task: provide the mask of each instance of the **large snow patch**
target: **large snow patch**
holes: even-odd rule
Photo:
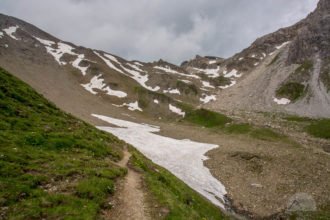
[[[224,197],[227,193],[222,183],[212,176],[208,168],[203,165],[204,160],[208,159],[204,154],[210,150],[218,147],[218,145],[196,142],[189,140],[180,140],[162,136],[154,133],[160,131],[160,128],[155,126],[144,124],[140,124],[108,117],[100,115],[92,114],[95,117],[119,127],[97,127],[100,129],[106,131],[115,135],[121,139],[134,146],[146,156],[154,162],[166,168],[192,188],[204,196],[217,206],[224,208]]]

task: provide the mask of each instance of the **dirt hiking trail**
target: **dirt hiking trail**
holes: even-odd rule
[[[128,172],[126,176],[121,183],[118,184],[116,192],[115,197],[112,201],[113,208],[109,211],[103,214],[105,219],[114,220],[151,220],[150,216],[147,212],[147,206],[145,201],[143,188],[142,184],[141,175],[127,166],[128,161],[131,155],[125,148],[123,159],[116,165],[127,168]]]

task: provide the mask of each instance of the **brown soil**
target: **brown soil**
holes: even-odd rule
[[[111,210],[104,213],[104,219],[127,220],[147,220],[152,219],[148,212],[148,204],[146,203],[145,194],[142,183],[141,175],[127,166],[127,164],[131,155],[126,149],[124,152],[124,157],[118,164],[119,166],[128,168],[128,172],[126,178],[121,182],[117,184],[117,193],[114,198],[110,202],[113,207]]]
[[[197,141],[218,144],[220,147],[210,151],[206,154],[210,159],[205,161],[205,165],[210,169],[211,173],[225,185],[230,200],[232,200],[232,204],[239,213],[246,214],[253,218],[266,218],[277,213],[284,211],[287,207],[291,198],[298,193],[307,193],[316,203],[317,207],[324,206],[330,203],[330,159],[328,154],[320,149],[317,142],[308,141],[308,147],[301,146],[288,141],[283,140],[269,141],[256,139],[245,135],[234,135],[226,134],[220,131],[212,131],[195,127],[172,124],[162,125],[162,134],[164,135],[182,139],[187,138]]]

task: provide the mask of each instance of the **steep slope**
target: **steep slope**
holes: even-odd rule
[[[111,209],[113,198],[121,195],[122,188],[120,184],[125,180],[127,157],[122,161],[118,162],[123,156],[123,150],[128,145],[111,135],[100,131],[92,126],[61,111],[28,86],[0,68],[0,179],[0,219],[100,219],[110,213],[110,219],[117,219],[116,214],[120,206],[126,207],[125,211],[132,214],[131,210],[138,208],[128,206],[136,203],[123,204],[117,203]],[[132,190],[139,190],[139,199],[145,196],[149,205],[153,209],[148,211],[152,219],[174,218],[185,219],[224,219],[225,217],[219,209],[166,170],[156,165],[147,159],[134,149],[129,148],[133,155],[130,166],[136,170],[133,175],[134,181],[140,182],[140,187]],[[127,171],[132,173],[132,168]]]
[[[309,15],[305,19],[290,27],[281,29],[258,39],[248,48],[230,58],[225,60],[221,59],[215,60],[206,57],[202,59],[199,58],[183,63],[182,67],[191,72],[191,68],[196,66],[197,63],[207,69],[212,65],[217,65],[219,76],[228,76],[228,72],[230,72],[234,82],[232,87],[218,92],[217,101],[209,104],[209,107],[218,110],[224,109],[231,110],[242,110],[283,111],[307,116],[322,117],[330,117],[330,79],[329,65],[330,55],[330,2],[326,0],[320,0],[317,9]]]
[[[117,179],[125,175],[126,171],[113,163],[121,159],[124,143],[112,135],[106,134],[87,124],[59,110],[26,85],[10,75],[2,69],[0,69],[0,167],[0,219],[43,219],[72,218],[95,219],[103,208],[109,198],[115,191],[114,184]]]
[[[190,74],[184,69],[161,60],[151,63],[146,63],[135,61],[129,61],[105,52],[77,46],[71,43],[62,41],[21,20],[0,14],[0,65],[16,74],[20,78],[32,85],[40,92],[66,110],[70,112],[78,111],[80,115],[87,117],[86,111],[90,114],[90,110],[77,110],[83,106],[98,106],[103,105],[111,112],[128,112],[133,111],[143,113],[155,117],[181,117],[170,105],[178,108],[178,103],[185,102],[194,105],[204,104],[213,100],[212,94],[214,87],[203,81],[200,75]]]

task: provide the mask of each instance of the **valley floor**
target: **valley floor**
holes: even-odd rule
[[[260,113],[250,113],[247,118],[246,113],[232,115],[235,120],[241,122],[247,122],[253,120],[256,125],[268,125],[268,128],[251,131],[241,130],[230,132],[226,132],[221,129],[200,128],[187,123],[177,122],[145,121],[161,127],[159,135],[180,140],[188,139],[195,141],[212,144],[220,146],[212,149],[206,155],[210,158],[203,163],[219,181],[224,184],[228,192],[227,197],[229,201],[228,205],[238,213],[253,218],[268,217],[283,214],[290,206],[292,211],[318,211],[313,214],[329,216],[330,192],[330,167],[329,154],[322,148],[330,142],[324,139],[314,138],[302,131],[300,123],[286,120],[281,116],[277,116]],[[183,166],[189,165],[192,170],[180,171],[179,175],[171,170],[170,164],[160,164],[189,184],[189,180],[185,179],[184,175],[191,175],[194,165],[181,161]],[[156,163],[178,153],[180,149],[175,150],[179,145],[167,150],[172,151],[164,155],[164,158],[156,158],[154,152],[141,151],[156,162]],[[297,209],[297,206],[291,207],[293,201],[307,201],[307,205]],[[129,143],[129,139],[114,133]],[[134,119],[125,117],[128,121]],[[155,144],[160,143],[149,143],[148,146]],[[290,137],[284,134],[290,133]],[[194,185],[189,185],[195,189]],[[140,150],[141,146],[137,146]]]

